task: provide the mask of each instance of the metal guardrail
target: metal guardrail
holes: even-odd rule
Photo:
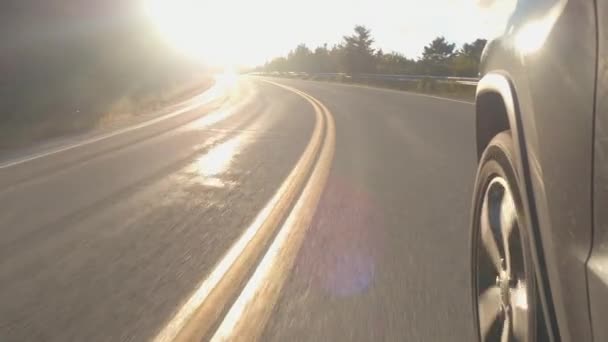
[[[479,80],[477,78],[463,77],[441,76],[414,75],[387,74],[362,74],[357,76],[358,78],[365,79],[385,80],[402,81],[416,81],[424,79],[431,79],[440,82],[453,82],[465,85],[469,85],[476,86]]]
[[[351,75],[344,73],[316,73],[294,72],[278,72],[262,73],[258,72],[252,74],[262,75],[279,76],[302,77],[311,78],[309,77],[322,78],[341,77],[353,79],[362,79],[384,81],[406,82],[417,81],[425,79],[429,79],[444,83],[455,83],[472,86],[476,86],[479,80],[478,78],[464,77],[440,76],[418,75],[392,74],[361,74]]]

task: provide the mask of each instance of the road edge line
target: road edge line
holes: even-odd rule
[[[187,112],[208,104],[215,100],[213,94],[218,91],[216,87],[221,87],[217,84],[188,100],[181,101],[178,105],[206,95],[211,94],[208,99],[205,99],[201,102],[188,105],[187,106],[156,117],[113,130],[109,132],[103,133],[78,141],[68,143],[35,153],[27,154],[25,156],[13,158],[0,162],[0,169],[6,169],[32,161],[64,152],[83,146],[89,145],[98,142],[152,125],[180,115]]]

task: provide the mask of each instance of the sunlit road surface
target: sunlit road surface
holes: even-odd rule
[[[472,104],[380,89],[291,80],[271,80],[291,88],[286,88],[254,78],[241,78],[230,88],[174,109],[179,113],[114,134],[106,133],[0,161],[0,341],[124,341],[188,339],[298,341],[469,341],[473,339],[468,266],[468,214],[475,164]],[[241,258],[243,236],[250,231],[251,258]],[[251,230],[258,220],[267,230],[265,239],[258,238],[264,230]],[[276,194],[293,194],[278,199]]]

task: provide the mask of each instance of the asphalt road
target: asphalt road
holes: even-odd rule
[[[45,155],[44,146],[32,160],[0,161],[0,341],[140,341],[154,338],[273,195],[302,153],[311,136],[315,118],[312,106],[300,96],[259,80],[243,78],[233,89],[199,105],[199,99],[183,106],[183,113],[124,133],[98,140],[88,137],[67,149]],[[468,220],[475,165],[473,106],[467,103],[387,90],[313,82],[280,80],[317,98],[332,112],[336,126],[336,147],[331,172],[312,223],[262,336],[265,341],[469,341],[473,339],[468,266]]]

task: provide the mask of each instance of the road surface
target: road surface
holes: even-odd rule
[[[305,174],[321,190],[311,213],[297,211],[296,198],[286,206],[286,215],[310,217],[310,224],[302,224],[303,238],[297,243],[285,241],[294,258],[274,273],[281,274],[276,295],[257,298],[267,312],[264,319],[245,314],[240,316],[238,304],[272,245],[289,225],[289,217],[281,217],[266,244],[261,244],[250,268],[244,267],[243,280],[228,282],[239,290],[224,299],[203,339],[215,338],[232,313],[257,325],[256,338],[271,341],[469,341],[473,339],[468,264],[468,217],[475,167],[473,104],[381,89],[291,80],[272,80],[292,88],[284,88],[257,78],[244,77],[220,93],[183,104],[173,114],[114,133],[96,135],[0,161],[0,341],[142,341],[173,337],[189,324],[205,323],[194,315],[200,306],[191,307],[193,318],[180,323],[178,319],[228,254],[289,178],[318,133],[318,147]],[[327,175],[319,171],[319,182],[313,179],[327,149]],[[335,146],[330,144],[331,120],[335,121]]]

